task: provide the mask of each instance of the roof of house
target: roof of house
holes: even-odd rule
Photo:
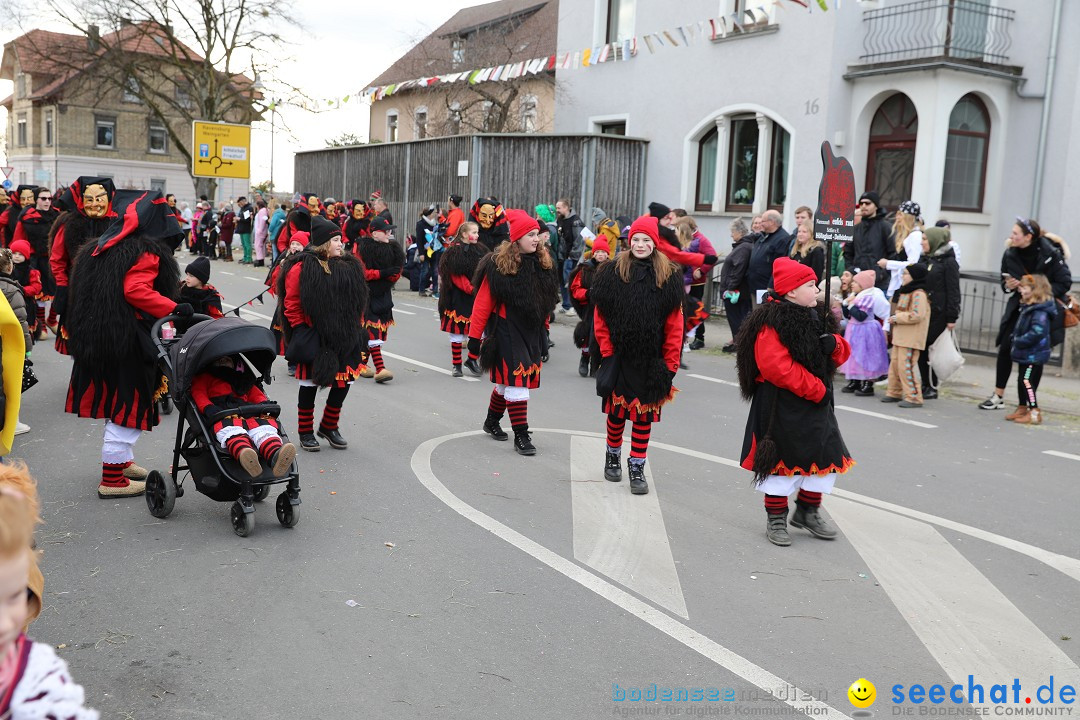
[[[368,84],[373,86],[520,61],[551,55],[556,52],[558,13],[558,0],[499,0],[485,4],[462,9],[411,49]],[[455,64],[453,57],[453,40],[465,37],[463,62]],[[501,38],[497,43],[487,42],[470,45],[467,37],[478,33]]]

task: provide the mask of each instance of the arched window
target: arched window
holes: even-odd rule
[[[942,196],[942,208],[982,212],[990,129],[989,115],[983,103],[975,94],[968,94],[961,98],[954,107],[950,116]]]
[[[711,211],[716,191],[715,187],[718,140],[718,131],[715,125],[699,140],[698,149],[695,203],[695,211]]]
[[[871,123],[867,164],[866,190],[874,189],[878,192],[884,207],[895,209],[910,197],[912,187],[918,118],[916,110],[910,98],[901,93],[896,93],[885,100],[878,109]]]

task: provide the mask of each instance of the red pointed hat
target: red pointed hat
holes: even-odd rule
[[[817,282],[817,276],[811,268],[787,257],[779,257],[773,263],[773,289],[776,294],[782,296],[808,282]]]

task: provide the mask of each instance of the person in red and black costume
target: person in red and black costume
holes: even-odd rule
[[[505,210],[498,200],[493,197],[486,197],[476,200],[470,211],[470,220],[479,226],[479,242],[493,252],[505,241],[510,240],[509,227]]]
[[[205,257],[198,257],[185,268],[185,277],[180,281],[179,294],[179,301],[191,304],[195,313],[207,315],[213,319],[223,318],[222,295],[213,285],[209,284],[210,270],[210,260]]]
[[[283,261],[277,281],[277,292],[287,360],[296,364],[295,374],[300,386],[298,396],[298,431],[301,449],[315,453],[321,448],[313,427],[315,397],[319,387],[331,388],[317,433],[336,449],[346,449],[349,445],[339,431],[340,413],[351,384],[364,368],[363,348],[366,344],[362,323],[362,312],[368,301],[368,291],[362,263],[354,256],[344,253],[340,227],[319,215],[311,221],[310,243],[306,249]]]
[[[381,348],[387,339],[389,328],[394,325],[392,288],[401,275],[405,261],[403,248],[392,236],[393,226],[383,216],[376,216],[369,223],[370,237],[359,240],[359,257],[364,264],[369,293],[368,303],[364,311],[364,326],[369,334],[368,346],[374,370],[366,366],[360,376],[367,378],[373,377],[377,383],[384,383],[393,379],[393,373],[385,368]]]
[[[677,391],[671,383],[678,369],[683,340],[683,277],[678,267],[657,250],[658,236],[654,219],[643,215],[629,229],[629,250],[597,268],[589,293],[594,309],[594,332],[602,359],[597,374],[597,392],[603,400],[602,409],[607,416],[607,445],[604,470],[606,480],[616,482],[621,479],[620,455],[626,420],[632,423],[631,448],[627,464],[631,494],[648,494],[644,470],[652,423],[660,421],[662,406],[671,401]]]
[[[112,179],[92,176],[81,176],[64,192],[61,202],[65,210],[53,226],[49,259],[51,271],[56,284],[56,291],[50,314],[56,312],[55,349],[62,354],[68,354],[67,346],[69,338],[64,317],[68,303],[68,291],[73,270],[73,263],[81,247],[88,241],[100,237],[118,216],[112,207],[115,190]]]
[[[171,314],[190,318],[192,306],[175,302],[180,272],[168,246],[182,231],[159,191],[118,191],[113,200],[119,216],[95,242],[88,242],[79,250],[75,263],[77,270],[69,286],[65,325],[69,334],[68,348],[74,360],[65,410],[80,417],[106,419],[102,455],[102,475],[97,494],[104,498],[142,495],[147,471],[133,463],[133,446],[144,430],[151,430],[159,423],[158,400],[167,392],[167,381],[160,369],[148,331],[155,320]]]
[[[34,191],[34,205],[23,209],[19,216],[12,243],[21,240],[28,242],[33,252],[27,259],[33,269],[40,273],[41,287],[35,297],[36,315],[36,329],[34,336],[37,341],[44,339],[46,323],[46,304],[54,299],[56,287],[50,268],[49,255],[49,239],[50,231],[59,214],[52,206],[53,200],[51,189],[44,187],[37,187]]]
[[[792,543],[787,528],[788,496],[798,489],[797,506],[790,523],[822,539],[833,540],[837,533],[819,513],[823,493],[831,493],[837,475],[847,472],[854,463],[843,440],[835,416],[833,397],[833,376],[836,368],[848,359],[851,349],[839,332],[838,320],[817,301],[817,276],[810,267],[783,256],[773,261],[772,290],[742,325],[735,340],[738,377],[743,398],[751,402],[741,454],[741,466],[753,472],[756,488],[763,493],[767,516],[766,537],[773,544],[786,547]]]
[[[359,238],[369,236],[368,229],[371,215],[365,203],[358,199],[352,199],[348,217],[343,226],[343,233],[345,240],[345,252],[356,254]]]
[[[279,253],[284,253],[288,248],[290,239],[296,232],[310,232],[312,218],[320,215],[321,207],[318,196],[312,193],[301,193],[298,201],[286,217],[285,226],[279,234],[277,243]]]
[[[582,351],[579,363],[579,375],[586,377],[594,373],[599,364],[600,358],[591,356],[591,346],[595,342],[594,331],[594,315],[590,291],[595,272],[600,264],[610,259],[610,249],[607,239],[598,236],[594,241],[589,259],[577,265],[571,273],[569,279],[569,294],[572,305],[580,318],[574,329],[573,337],[575,345]]]
[[[34,205],[34,196],[37,186],[31,185],[19,185],[14,193],[8,193],[8,205],[0,214],[0,239],[3,247],[8,247],[14,239],[17,223],[22,210]]]
[[[527,405],[531,390],[539,387],[543,356],[547,350],[547,327],[549,315],[559,291],[557,276],[551,271],[554,264],[546,246],[540,244],[538,223],[523,210],[512,209],[505,212],[509,227],[509,242],[505,242],[481,262],[472,283],[477,289],[470,320],[468,349],[470,361],[478,357],[494,385],[483,429],[497,441],[509,438],[499,425],[504,412],[508,412],[515,437],[515,451],[522,455],[535,455],[536,451],[528,431]]]
[[[452,358],[452,377],[462,377],[462,346],[469,331],[475,291],[472,280],[478,266],[488,252],[486,247],[478,242],[478,227],[474,222],[460,223],[452,242],[444,249],[439,266],[440,282],[442,289],[438,303],[441,330],[450,334]],[[473,376],[480,376],[481,370],[476,360],[472,358],[466,366]]]
[[[40,326],[32,310],[36,298],[40,295],[42,287],[40,274],[38,270],[34,269],[30,261],[33,253],[29,243],[24,239],[20,239],[13,242],[9,248],[12,254],[12,266],[11,277],[19,283],[24,296],[28,327],[31,338],[35,339]],[[31,349],[31,345],[25,348],[28,353]]]

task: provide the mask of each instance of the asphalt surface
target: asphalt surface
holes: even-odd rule
[[[522,718],[747,714],[852,716],[847,687],[861,677],[877,684],[877,716],[902,713],[890,700],[891,686],[975,681],[986,687],[1023,677],[1020,706],[1047,679],[1080,686],[1080,539],[1076,518],[1080,451],[1075,424],[1016,427],[966,400],[943,398],[913,412],[837,392],[841,428],[858,463],[823,504],[842,532],[832,543],[792,528],[793,546],[779,549],[765,541],[762,499],[737,461],[748,406],[739,399],[732,358],[713,350],[691,353],[675,381],[681,392],[652,433],[650,506],[628,503],[628,487],[602,482],[602,456],[588,457],[605,425],[592,381],[578,377],[571,320],[561,315],[551,329],[556,345],[528,408],[538,455],[526,459],[480,432],[491,384],[450,378],[448,336],[438,331],[434,301],[403,289],[395,294],[397,323],[385,347],[393,382],[358,381],[344,404],[341,429],[351,448],[301,454],[301,522],[290,530],[277,524],[272,497],[259,505],[252,536],[234,536],[225,505],[199,495],[189,481],[170,518],[154,519],[142,499],[98,500],[102,424],[62,413],[71,361],[44,344],[33,353],[40,384],[26,395],[22,419],[34,429],[18,438],[11,456],[25,461],[39,480],[46,524],[39,531],[47,606],[30,634],[55,646],[104,718],[361,717]],[[234,305],[261,291],[262,271],[214,262],[212,280]],[[137,463],[167,472],[175,430],[175,414],[136,445]],[[282,403],[285,427],[295,428],[296,384],[280,359],[268,395]],[[661,688],[716,688],[718,700],[633,701],[633,689]],[[272,306],[255,303],[250,311],[269,317]],[[931,710],[971,711],[948,702]]]

